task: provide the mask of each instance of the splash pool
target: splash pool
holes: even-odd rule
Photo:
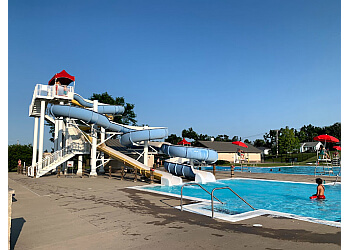
[[[262,173],[283,174],[289,174],[308,175],[313,175],[315,174],[315,166],[292,166],[270,167],[255,167],[247,166],[249,167],[243,169],[243,172]],[[231,167],[229,166],[216,166],[216,171],[231,171]],[[340,167],[333,167],[333,171],[332,175],[337,175],[340,171]],[[318,173],[323,171],[325,167],[320,166],[319,165],[316,169]],[[206,167],[201,167],[201,170],[212,170],[212,166],[204,166]],[[239,172],[241,171],[241,167],[235,166],[234,170]]]
[[[341,184],[334,185],[330,184],[325,186],[325,200],[313,200],[308,197],[316,192],[316,184],[306,183],[263,180],[251,179],[238,179],[219,180],[214,182],[201,185],[210,192],[215,188],[227,186],[232,189],[255,208],[280,212],[306,217],[314,218],[320,220],[336,222],[341,222]],[[252,209],[228,190],[216,190],[214,195],[225,204],[215,204],[214,209],[215,212],[233,215],[252,211]],[[210,200],[210,196],[197,186],[185,186],[182,195],[206,200]],[[155,191],[168,194],[181,195],[181,185],[175,186],[162,186],[142,187],[143,190]],[[207,204],[201,207],[205,210],[211,210],[211,206]]]

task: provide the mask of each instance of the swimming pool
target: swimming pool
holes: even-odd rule
[[[215,188],[228,186],[254,207],[254,208],[259,209],[269,210],[322,220],[336,222],[341,222],[341,185],[325,185],[326,190],[325,192],[326,200],[313,200],[308,197],[316,192],[316,184],[293,182],[288,182],[264,180],[236,178],[232,179],[221,180],[201,185],[210,192]],[[232,193],[228,190],[216,190],[214,194],[217,198],[224,202],[224,204],[217,203],[214,207],[215,212],[228,214],[230,215],[239,214],[251,211],[253,210]],[[186,186],[183,190],[183,195],[208,200],[210,200],[210,196],[197,186]],[[143,190],[155,191],[178,195],[181,194],[181,184],[174,186],[164,186],[142,187]],[[211,210],[211,206],[207,204],[201,209]]]
[[[315,166],[292,166],[270,167],[254,167],[248,166],[248,168],[244,168],[242,172],[263,173],[284,174],[290,174],[309,175],[314,175],[315,173]],[[216,166],[216,171],[231,171],[231,167],[229,166]],[[337,175],[340,171],[340,167],[333,167],[333,175]],[[206,167],[201,167],[201,170],[213,170],[212,166],[204,166]],[[316,167],[317,172],[321,172],[324,168],[321,166]],[[241,167],[239,166],[235,166],[234,170],[239,172],[241,171]]]

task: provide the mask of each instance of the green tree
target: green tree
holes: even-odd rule
[[[278,141],[278,145],[279,153],[291,153],[299,150],[300,145],[299,143],[299,139],[295,136],[294,131],[294,129],[289,129],[287,125],[285,128],[281,128],[280,131],[280,133]]]
[[[216,141],[220,141],[227,142],[232,141],[230,140],[228,135],[224,134],[223,135],[219,134],[215,139]]]
[[[212,136],[208,136],[207,134],[199,134],[198,136],[198,140],[203,141],[210,141]]]
[[[305,125],[299,129],[301,130],[299,131],[295,131],[295,134],[298,138],[300,142],[309,142],[313,141],[313,138],[319,135],[323,134],[327,134],[335,137],[341,140],[341,123],[338,122],[330,126],[321,127],[317,127],[310,124],[309,125]]]
[[[250,142],[249,139],[246,139],[245,138],[244,143],[252,144],[251,140]]]
[[[265,141],[261,139],[257,139],[255,140],[253,145],[256,147],[267,147],[264,145],[266,145]]]
[[[175,146],[178,142],[182,140],[182,138],[177,136],[176,134],[170,134],[166,140],[165,138],[165,142],[170,142],[168,143],[175,144]]]
[[[33,148],[31,144],[25,145],[20,145],[14,144],[12,145],[8,145],[8,171],[16,171],[17,169],[18,161],[20,158],[22,162],[22,166],[23,166],[25,161],[27,166],[32,164],[32,158]]]
[[[185,138],[185,137],[191,139],[197,140],[198,138],[198,134],[194,131],[192,127],[191,126],[188,130],[184,129],[182,132],[182,137]]]
[[[271,130],[267,133],[265,133],[263,137],[265,142],[265,146],[272,149],[272,152],[274,152],[273,148],[274,149],[273,145],[277,144],[276,143],[276,130]]]
[[[237,136],[233,136],[231,140],[232,141],[240,141],[240,138]]]
[[[314,125],[309,124],[308,126],[304,125],[300,130],[300,131],[296,133],[296,135],[299,139],[300,142],[309,142],[313,141],[313,138],[318,135],[322,133],[322,129],[318,127],[312,126]]]
[[[101,103],[113,105],[118,105],[123,106],[125,110],[122,116],[114,116],[113,121],[117,123],[128,125],[136,125],[137,121],[136,119],[136,115],[133,110],[135,106],[134,104],[126,103],[124,97],[116,97],[115,99],[110,95],[106,92],[99,94],[93,93],[92,98],[91,96],[90,100],[97,100]]]
[[[324,130],[324,134],[327,134],[335,137],[340,140],[341,140],[341,123],[338,122],[330,126],[327,126],[323,128]]]

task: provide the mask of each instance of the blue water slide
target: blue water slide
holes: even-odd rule
[[[113,105],[99,104],[98,107],[98,113],[103,114],[110,114],[114,115],[123,114],[125,110],[123,106],[117,105]],[[84,99],[84,98],[79,95],[75,93],[74,96],[74,100],[78,101],[77,102],[83,106],[90,108],[93,108],[93,101]]]
[[[143,130],[138,126],[138,130],[122,125],[112,122],[105,116],[93,111],[81,108],[71,106],[61,105],[52,105],[50,109],[51,114],[57,117],[65,117],[77,119],[81,120],[89,124],[94,124],[102,127],[109,131],[120,132],[124,134],[121,137],[121,143],[126,146],[132,145],[134,141],[137,142],[146,140],[161,139],[167,137],[168,133],[168,128],[152,128]]]
[[[170,173],[174,175],[187,177],[187,179],[194,180],[195,178],[195,174],[193,170],[192,166],[184,164],[177,163],[165,161],[164,164],[164,168]]]
[[[183,146],[171,145],[163,144],[161,148],[161,151],[166,154],[173,157],[178,157],[191,159],[195,159],[200,161],[204,161],[208,163],[213,163],[217,161],[218,157],[218,153],[215,151],[210,149],[204,148],[191,147]]]

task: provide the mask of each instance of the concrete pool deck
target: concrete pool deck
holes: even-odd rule
[[[107,176],[99,176],[95,178],[58,178],[54,175],[35,179],[13,173],[8,173],[8,186],[16,191],[12,206],[11,246],[15,249],[167,249],[318,249],[340,249],[341,235],[341,228],[334,227],[280,217],[261,216],[237,222],[227,222],[200,215],[173,209],[181,203],[177,198],[129,189],[126,187],[146,185],[148,180],[144,182],[134,182],[131,175],[122,182],[118,174],[114,174],[110,180]],[[311,176],[272,174],[257,174],[236,172],[234,177],[241,177],[271,179],[290,181],[314,182],[315,178]],[[216,179],[229,178],[231,172],[222,172],[216,171]],[[336,177],[325,177],[326,182],[334,181]],[[259,223],[262,227],[255,227]]]

